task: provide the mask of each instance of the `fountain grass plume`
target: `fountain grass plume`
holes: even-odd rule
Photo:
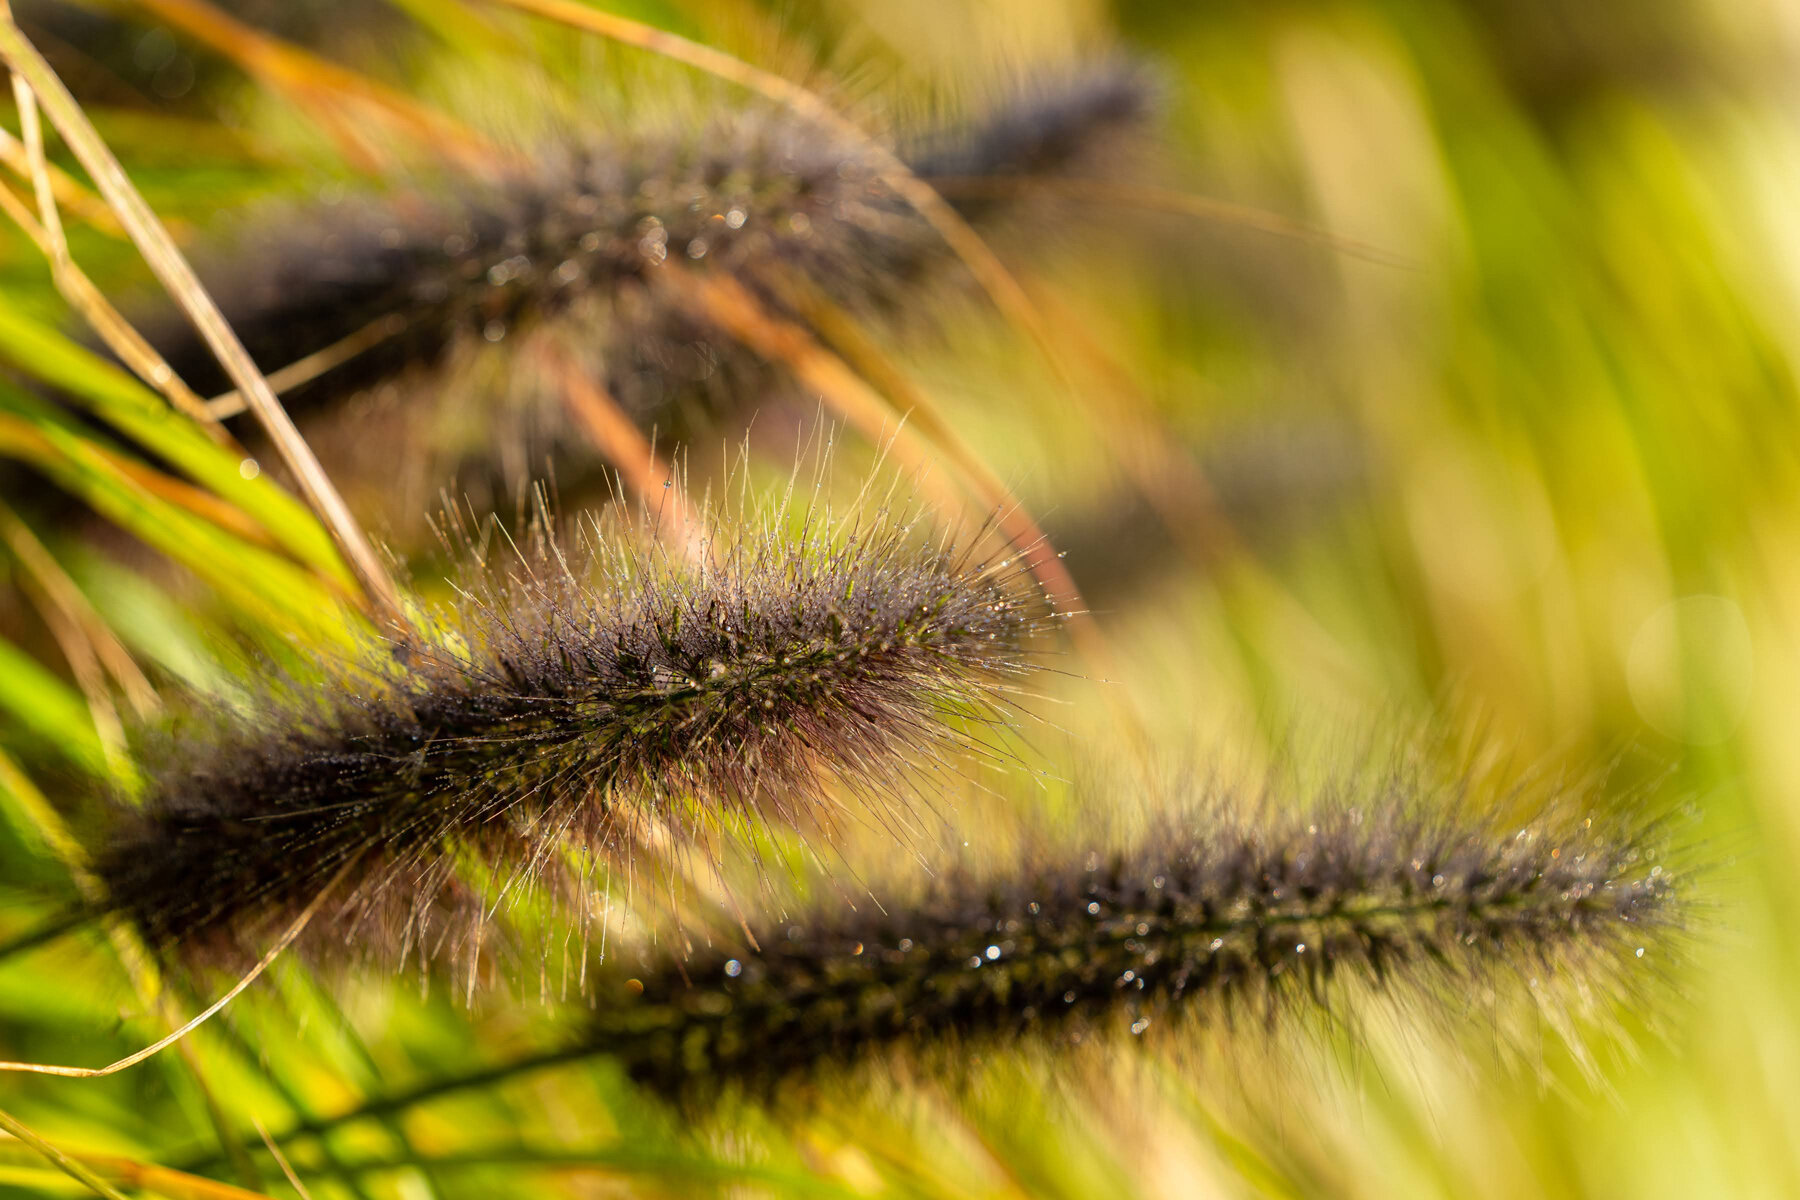
[[[1356,992],[1398,999],[1403,1016],[1433,1021],[1509,991],[1547,1006],[1632,995],[1635,982],[1665,958],[1679,928],[1676,875],[1653,851],[1651,833],[1588,812],[1565,798],[1519,823],[1473,812],[1454,792],[1419,796],[1411,783],[1374,790],[1359,800],[1188,805],[1120,849],[1035,849],[997,867],[953,870],[882,908],[832,906],[756,929],[756,942],[654,963],[601,989],[582,1043],[590,1053],[614,1056],[633,1080],[665,1096],[687,1101],[734,1087],[762,1093],[786,1080],[883,1054],[962,1058],[1013,1045],[1021,1036],[1052,1044],[1110,1032],[1180,1046],[1185,1023],[1302,1018]]]
[[[791,384],[791,367],[740,341],[659,279],[678,270],[728,276],[770,315],[831,342],[790,300],[796,284],[861,324],[916,325],[960,269],[939,236],[889,188],[871,148],[790,114],[750,107],[657,124],[609,137],[573,130],[494,168],[493,177],[436,174],[325,201],[277,203],[201,253],[196,265],[255,362],[286,385],[282,398],[350,496],[396,520],[424,507],[446,481],[499,503],[552,462],[565,487],[595,474],[599,459],[577,428],[556,380],[529,352],[547,338],[640,426],[684,439],[735,426]],[[1007,174],[1079,170],[1121,132],[1144,124],[1151,96],[1141,71],[1122,65],[1022,88],[982,119],[919,139],[923,165]],[[139,324],[175,370],[203,396],[230,386],[184,324],[149,311]],[[1017,197],[959,199],[986,228],[1030,210],[1029,176],[1018,176]],[[406,444],[404,464],[368,446]],[[306,363],[291,381],[281,372]]]
[[[628,853],[641,835],[698,846],[706,830],[743,818],[827,833],[846,790],[895,806],[916,796],[908,772],[946,766],[1011,699],[1034,640],[1055,618],[1012,559],[979,562],[975,550],[945,545],[908,517],[876,513],[846,526],[818,512],[771,514],[713,542],[697,565],[657,544],[537,531],[505,556],[475,552],[455,600],[427,612],[422,634],[325,667],[322,683],[274,682],[243,716],[180,740],[140,810],[121,814],[95,864],[112,902],[158,947],[201,959],[238,954],[259,932],[299,910],[352,861],[353,878],[315,923],[319,956],[477,957],[505,900],[554,881],[578,908],[595,895],[589,873]]]

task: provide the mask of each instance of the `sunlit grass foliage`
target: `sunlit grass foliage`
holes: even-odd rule
[[[132,241],[143,233],[79,156],[62,114],[15,88],[0,155],[0,1060],[102,1068],[181,1027],[258,965],[244,992],[171,1048],[105,1078],[0,1071],[0,1196],[1447,1196],[1787,1195],[1799,1191],[1800,787],[1800,133],[1792,119],[1800,24],[1779,2],[887,0],[203,4],[196,0],[12,0],[12,12],[284,396],[345,515],[322,519],[240,377],[218,369]],[[142,330],[178,376],[106,332],[110,312]]]

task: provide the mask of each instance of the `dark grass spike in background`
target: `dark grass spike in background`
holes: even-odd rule
[[[594,453],[570,424],[557,388],[508,355],[498,367],[482,357],[549,333],[640,425],[683,437],[740,423],[782,386],[787,373],[655,288],[657,272],[680,269],[730,273],[776,316],[808,325],[780,301],[778,279],[797,276],[859,321],[915,322],[959,270],[941,239],[886,186],[868,149],[794,116],[753,108],[602,141],[577,130],[561,143],[535,148],[493,181],[448,174],[327,204],[279,206],[199,254],[200,273],[258,365],[270,373],[321,352],[362,347],[282,396],[348,493],[393,486],[394,464],[354,462],[357,447],[404,438],[423,503],[453,477],[504,498],[554,460],[564,483],[593,474]],[[1030,176],[1092,172],[1147,123],[1154,91],[1143,68],[1119,63],[1021,88],[993,111],[959,128],[917,135],[920,170],[1018,178],[1016,198],[967,197],[968,215],[989,231],[1015,213],[1029,221]],[[153,310],[139,322],[177,372],[205,396],[229,385],[185,323]]]
[[[1231,810],[1196,808],[1123,851],[1041,855],[1010,873],[953,873],[885,911],[834,907],[757,930],[758,948],[721,949],[643,968],[627,983],[600,989],[585,1048],[616,1057],[633,1080],[666,1096],[690,1100],[735,1084],[759,1094],[783,1080],[892,1050],[961,1056],[1032,1034],[1052,1040],[1105,1031],[1178,1039],[1181,1020],[1244,1019],[1250,1025],[1329,1004],[1358,987],[1399,1000],[1403,1018],[1437,1023],[1489,995],[1502,1006],[1509,991],[1553,1008],[1584,994],[1614,1001],[1634,994],[1632,978],[1667,962],[1679,924],[1675,881],[1645,840],[1560,808],[1523,826],[1457,812],[1455,795],[1438,814],[1404,799],[1371,795],[1370,803]]]
[[[714,548],[704,568],[629,539],[564,547],[540,535],[517,561],[471,578],[462,601],[429,615],[427,635],[414,644],[372,649],[368,662],[334,665],[332,683],[272,688],[241,724],[189,737],[157,778],[142,812],[119,813],[95,865],[115,904],[158,946],[199,959],[230,960],[276,920],[291,917],[353,860],[351,881],[319,916],[321,956],[473,954],[495,895],[561,881],[578,909],[592,893],[592,880],[567,878],[570,848],[587,853],[586,866],[628,856],[635,837],[652,828],[678,842],[738,819],[779,821],[828,838],[844,787],[896,808],[908,804],[910,772],[942,770],[1000,710],[1029,665],[1028,645],[1054,618],[1012,561],[987,564],[935,542],[909,521],[876,517],[844,534],[816,510],[799,534],[768,522]],[[471,856],[490,865],[487,879],[458,876]]]
[[[1147,127],[1158,108],[1159,83],[1146,64],[1122,61],[1056,77],[1026,81],[1007,102],[977,120],[917,138],[905,157],[910,170],[927,181],[965,181],[1014,182],[1019,186],[1011,197],[947,187],[946,197],[965,218],[982,225],[1003,218],[1019,201],[1031,199],[1030,183],[1034,177],[1105,175],[1105,168],[1120,160],[1119,143],[1128,141],[1130,132]]]

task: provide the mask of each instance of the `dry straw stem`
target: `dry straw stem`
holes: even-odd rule
[[[104,886],[93,872],[87,850],[74,838],[61,816],[27,775],[6,755],[0,752],[0,785],[24,816],[30,829],[64,865],[77,891],[89,905],[104,905]],[[110,917],[104,921],[105,931],[143,1009],[158,1013],[171,1027],[180,1024],[180,1009],[165,990],[151,954],[126,923]],[[179,1040],[207,1017],[203,1017],[151,1048],[146,1057],[173,1041],[218,1133],[221,1150],[247,1180],[254,1180],[255,1172],[240,1141],[225,1118],[191,1043]],[[36,1074],[32,1064],[17,1064]]]
[[[0,500],[0,540],[22,568],[28,592],[55,641],[87,703],[95,727],[115,778],[125,782],[135,774],[125,742],[124,729],[108,686],[107,675],[117,681],[141,718],[154,713],[159,705],[154,689],[84,596],[29,529],[4,502]]]
[[[0,1128],[32,1149],[65,1174],[79,1182],[96,1194],[110,1200],[129,1200],[126,1196],[84,1164],[72,1158],[42,1138],[9,1113],[0,1109]]]
[[[148,719],[160,710],[160,699],[149,680],[85,596],[37,538],[5,503],[0,501],[0,538],[43,593],[44,600],[87,645],[94,662],[105,669],[122,691],[139,719]]]
[[[269,1153],[291,1186],[302,1200],[312,1200],[311,1194],[293,1168],[275,1140],[270,1136],[260,1119],[253,1119],[253,1124]]]
[[[46,168],[54,197],[59,204],[75,214],[89,225],[110,236],[124,238],[124,230],[110,209],[103,202],[65,172],[52,164]],[[0,161],[21,178],[31,182],[34,167],[23,144],[6,131],[0,129]]]
[[[160,391],[176,408],[196,420],[218,444],[233,448],[236,444],[202,402],[134,328],[119,313],[72,260],[58,215],[56,189],[46,161],[35,95],[20,76],[14,75],[11,82],[26,142],[21,147],[24,171],[33,184],[40,217],[35,222],[24,205],[4,187],[0,185],[0,207],[27,235],[51,264],[53,277],[60,293],[126,365]]]
[[[267,375],[268,384],[277,394],[286,393],[323,375],[403,332],[407,324],[406,316],[396,313],[379,317],[346,336]],[[249,408],[241,393],[234,388],[207,400],[204,407],[212,418],[221,421],[244,413]]]
[[[202,335],[235,385],[244,395],[310,504],[330,531],[377,609],[397,630],[409,627],[398,592],[377,555],[259,372],[169,236],[53,70],[18,29],[5,0],[0,0],[0,58],[30,89],[78,159],[83,164],[160,281]]]
[[[113,905],[159,946],[200,958],[236,952],[260,927],[310,901],[347,860],[363,859],[355,884],[329,911],[335,937],[320,940],[319,956],[441,959],[474,978],[493,936],[500,903],[538,893],[586,918],[596,872],[630,853],[645,829],[665,830],[676,853],[702,853],[718,829],[760,819],[828,836],[849,793],[897,810],[919,795],[917,774],[975,747],[1029,670],[1028,645],[1053,619],[1012,559],[937,544],[907,519],[879,514],[840,526],[823,511],[778,509],[693,561],[678,549],[631,540],[563,542],[538,529],[512,561],[472,559],[459,599],[424,616],[425,634],[325,668],[324,684],[298,684],[259,699],[244,723],[192,741],[153,784],[141,813],[124,814],[97,866]]]
[[[258,961],[235,982],[221,997],[195,1017],[156,1042],[103,1067],[93,1068],[49,1064],[0,1061],[0,1071],[74,1078],[97,1078],[112,1075],[137,1065],[178,1043],[214,1016],[258,979],[301,935],[328,898],[333,888],[349,874],[356,862],[352,858],[325,885]]]

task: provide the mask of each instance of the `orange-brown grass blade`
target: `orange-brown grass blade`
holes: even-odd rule
[[[924,433],[933,447],[946,454],[970,491],[1022,557],[1049,594],[1061,597],[1069,607],[1071,635],[1084,658],[1109,680],[1118,674],[1108,641],[1083,603],[1078,586],[1049,540],[1024,506],[949,426],[927,394],[906,373],[884,355],[857,322],[807,280],[792,272],[768,273],[764,281],[843,356],[834,365],[832,352],[818,345],[804,329],[766,313],[744,324],[751,335],[763,332],[776,345],[789,344],[799,355],[821,360],[827,381],[840,382],[848,399],[841,410],[848,419],[882,414],[878,425],[857,421],[866,434],[895,427],[893,417],[900,417]],[[896,433],[894,439],[905,453],[913,444]],[[753,304],[755,299],[739,286],[742,301]],[[1128,729],[1138,726],[1136,718],[1124,713]],[[911,449],[911,453],[929,463],[929,453]],[[815,380],[828,399],[834,394]]]
[[[536,351],[558,381],[571,417],[604,458],[613,466],[627,494],[641,505],[652,522],[652,532],[670,539],[691,562],[703,562],[707,551],[701,527],[672,465],[660,457],[649,440],[623,411],[601,383],[568,359],[563,353],[540,339]]]
[[[87,1170],[104,1186],[117,1185],[177,1200],[272,1200],[264,1194],[221,1181],[119,1155],[59,1147],[54,1148],[71,1163]],[[41,1153],[31,1141],[21,1137],[20,1144]],[[91,1186],[88,1179],[81,1176],[72,1176]]]
[[[106,1200],[128,1200],[124,1195],[84,1164],[77,1161],[44,1139],[9,1113],[0,1109],[0,1129],[18,1140],[48,1161],[57,1169]]]
[[[9,189],[0,184],[0,209],[22,229],[51,265],[54,281],[62,295],[125,364],[163,395],[178,409],[194,419],[220,445],[238,450],[236,443],[196,396],[140,334],[118,312],[70,257],[57,213],[55,189],[45,161],[35,96],[15,75],[14,94],[26,135],[26,169],[38,199],[41,224]]]
[[[678,301],[770,360],[784,363],[799,379],[818,390],[830,406],[879,445],[890,440],[903,447],[909,436],[900,422],[903,415],[928,433],[935,448],[946,454],[979,502],[993,512],[993,521],[1049,594],[1071,609],[1080,609],[1080,591],[1035,521],[1005,487],[953,433],[916,388],[907,394],[908,411],[900,411],[836,354],[820,344],[805,328],[770,311],[740,282],[729,275],[665,268],[656,275],[657,284]]]
[[[365,76],[235,20],[205,0],[136,0],[137,4],[239,64],[248,73],[287,94],[333,132],[348,155],[366,167],[379,166],[386,156],[359,128],[359,123],[370,118],[421,146],[476,169],[492,161],[493,149],[469,127]]]
[[[243,540],[266,548],[277,549],[277,545],[265,529],[235,506],[206,491],[165,474],[137,460],[97,445],[87,447],[92,462],[132,485],[214,524]],[[18,457],[42,463],[60,460],[61,452],[44,434],[25,420],[0,412],[0,448]]]
[[[104,203],[83,185],[60,168],[51,163],[47,171],[56,201],[91,227],[111,237],[123,239],[125,234],[116,217]],[[24,145],[9,132],[0,129],[0,161],[21,178],[30,181],[33,167]]]

